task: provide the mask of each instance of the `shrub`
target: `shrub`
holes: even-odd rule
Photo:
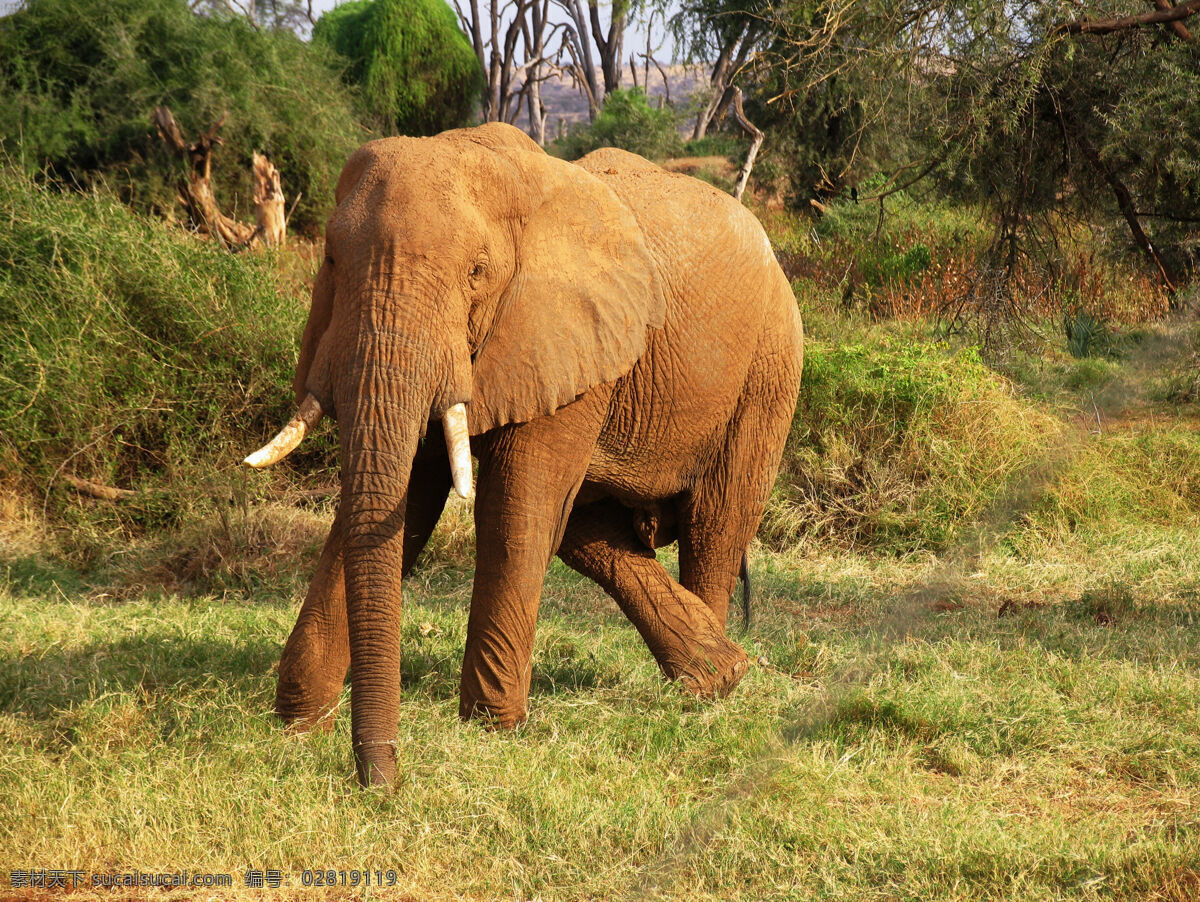
[[[368,107],[385,134],[430,135],[467,124],[478,103],[484,78],[472,46],[459,28],[454,12],[443,0],[351,0],[322,15],[314,30],[314,41],[330,46],[348,62],[344,77],[348,83],[362,87]]]
[[[607,96],[600,114],[589,126],[574,126],[566,137],[555,142],[551,151],[567,160],[573,160],[601,147],[615,147],[624,149],[651,159],[661,159],[677,154],[682,146],[674,111],[669,107],[655,108],[650,105],[645,94],[638,88],[627,90],[615,90]]]
[[[809,540],[898,552],[940,548],[954,539],[964,525],[985,513],[1014,478],[1030,471],[1060,427],[1054,419],[1015,397],[1007,383],[981,363],[973,349],[954,351],[910,336],[872,333],[835,347],[808,341],[800,400],[784,454],[781,472],[759,536],[778,550]]]
[[[105,181],[138,210],[174,210],[177,162],[163,150],[150,118],[157,104],[169,105],[187,136],[205,131],[227,111],[213,173],[216,194],[223,208],[247,218],[251,202],[249,162],[253,150],[265,152],[280,170],[287,194],[303,193],[294,215],[294,227],[319,225],[331,207],[336,179],[346,156],[369,135],[358,122],[350,92],[339,83],[334,55],[287,32],[254,29],[243,17],[194,15],[183,0],[29,0],[16,12],[0,19],[0,147],[32,172],[48,167],[63,182]]]
[[[298,333],[306,314],[304,303],[278,293],[269,254],[233,255],[131,212],[105,195],[55,194],[12,169],[0,169],[0,454],[0,480],[45,500],[50,512],[69,519],[85,514],[60,489],[67,475],[140,491],[136,503],[104,505],[110,526],[133,527],[174,523],[192,500],[216,491],[209,478],[220,472],[227,484],[242,492],[241,456],[291,415],[293,400],[289,389]],[[331,445],[321,438],[297,452],[308,465],[331,459]],[[248,485],[265,489],[271,477],[263,476]]]
[[[1113,340],[1107,325],[1103,319],[1086,310],[1076,308],[1067,311],[1063,316],[1063,327],[1066,339],[1067,350],[1074,358],[1083,358],[1095,356],[1111,356],[1115,351]]]

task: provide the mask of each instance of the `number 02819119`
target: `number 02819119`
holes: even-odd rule
[[[395,886],[398,880],[398,872],[393,869],[384,870],[354,869],[348,870],[304,869],[301,875],[301,881],[304,886],[319,887],[349,886]]]

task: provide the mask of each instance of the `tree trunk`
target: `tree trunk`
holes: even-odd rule
[[[733,194],[736,200],[741,201],[757,155],[764,140],[764,133],[749,121],[744,112],[740,87],[730,85],[723,93],[712,118],[717,119],[724,115],[727,110],[731,110],[735,119],[741,128],[751,137],[752,141],[746,158],[738,174]]]
[[[1082,133],[1076,132],[1073,136],[1088,162],[1107,183],[1113,192],[1119,208],[1127,223],[1136,246],[1142,251],[1157,270],[1167,290],[1173,293],[1175,289],[1175,284],[1162,258],[1142,228],[1131,196],[1126,186],[1103,160],[1095,148]]]
[[[722,106],[726,92],[732,78],[745,63],[755,40],[752,25],[747,23],[722,47],[714,64],[710,80],[710,99],[708,104],[698,115],[693,134],[693,140],[699,140],[705,137],[708,128]]]
[[[283,245],[286,238],[286,227],[284,209],[284,200],[280,176],[276,168],[262,154],[254,153],[253,158],[254,180],[254,198],[256,209],[257,230],[266,245],[271,247]]]
[[[599,18],[599,8],[596,0],[590,0],[589,11],[593,36],[600,58],[605,96],[620,88],[622,63],[624,33],[627,19],[627,10],[622,0],[614,0],[609,29],[606,37]]]
[[[224,247],[235,250],[252,246],[267,234],[266,244],[282,243],[284,234],[283,197],[279,175],[272,165],[259,155],[255,154],[255,194],[257,226],[239,222],[220,212],[211,185],[211,156],[213,147],[222,143],[216,133],[224,123],[225,114],[205,133],[192,143],[186,142],[168,106],[159,106],[154,113],[154,120],[161,138],[172,152],[190,163],[187,181],[180,185],[179,199],[187,211],[192,226],[199,232],[214,236]],[[259,175],[259,159],[265,167]]]
[[[602,99],[591,52],[591,38],[589,24],[589,18],[585,13],[581,0],[562,0],[560,5],[572,20],[573,27],[568,30],[566,46],[574,60],[576,73],[589,104],[589,120],[594,121],[600,110]]]

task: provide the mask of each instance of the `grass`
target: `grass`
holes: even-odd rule
[[[724,703],[699,705],[663,684],[635,633],[600,592],[555,563],[548,579],[535,655],[531,720],[515,735],[490,734],[455,717],[470,573],[435,561],[407,583],[398,785],[389,793],[364,793],[353,786],[346,705],[331,734],[297,737],[282,731],[270,713],[276,662],[300,593],[287,582],[249,594],[147,594],[120,602],[53,572],[3,580],[0,592],[0,786],[0,847],[19,851],[8,867],[49,866],[98,871],[184,867],[241,874],[250,865],[291,873],[290,897],[304,867],[397,868],[400,891],[417,898],[742,898],[943,899],[1190,898],[1200,854],[1200,718],[1193,700],[1200,689],[1200,626],[1194,619],[1195,566],[1152,594],[1137,579],[1103,591],[1045,591],[1037,603],[1001,608],[1011,556],[993,554],[972,574],[949,574],[942,562],[756,554],[759,620],[744,646],[766,659]]]

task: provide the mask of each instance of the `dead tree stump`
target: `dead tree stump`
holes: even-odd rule
[[[254,199],[256,206],[256,225],[236,221],[220,211],[211,186],[211,160],[213,148],[224,142],[216,135],[226,119],[226,114],[193,142],[186,142],[168,106],[159,106],[154,113],[154,120],[160,136],[171,151],[190,165],[186,181],[180,184],[179,199],[186,210],[191,224],[198,232],[214,236],[226,249],[237,250],[252,246],[261,241],[270,246],[282,244],[285,236],[284,200],[279,173],[261,154],[254,154]]]
[[[267,246],[279,246],[284,243],[286,236],[286,223],[284,209],[284,196],[282,191],[280,174],[265,156],[255,152],[253,156],[254,186],[254,199],[256,210],[257,230]]]

